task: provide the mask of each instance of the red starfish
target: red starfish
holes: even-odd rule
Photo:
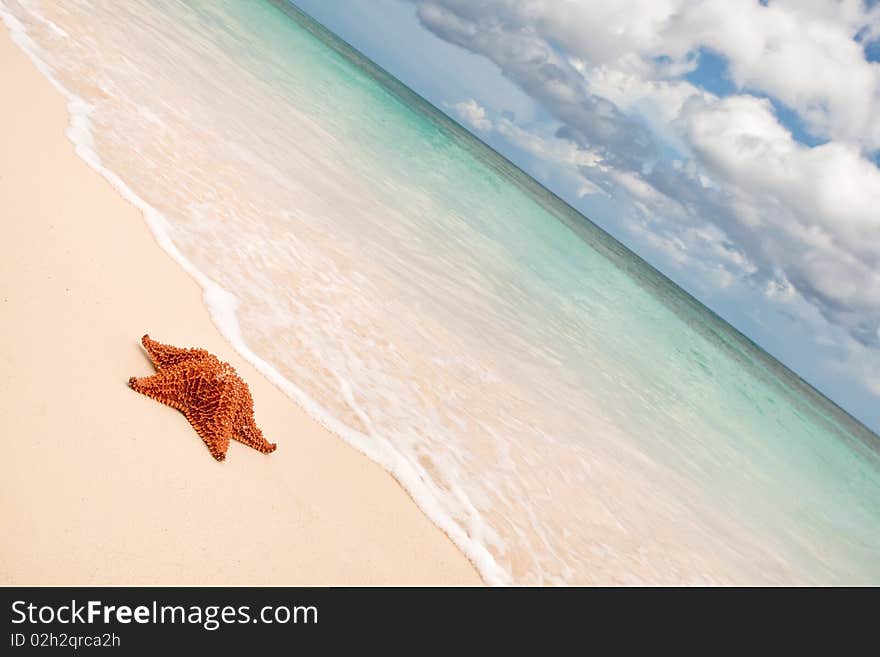
[[[247,384],[239,377],[234,368],[203,349],[181,349],[154,341],[147,335],[143,335],[142,342],[158,372],[152,376],[130,379],[128,384],[134,390],[181,411],[204,441],[215,460],[224,461],[231,437],[263,453],[274,452],[276,445],[265,440],[253,417],[253,401]]]

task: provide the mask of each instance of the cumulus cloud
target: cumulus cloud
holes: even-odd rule
[[[648,132],[637,122],[629,120],[613,103],[588,92],[583,78],[571,64],[557,52],[549,42],[532,30],[511,28],[503,24],[492,11],[492,3],[451,3],[426,2],[418,4],[418,16],[423,25],[445,40],[487,57],[498,65],[504,74],[576,132],[581,145],[588,146],[595,144],[603,149],[603,157],[618,160],[620,166],[635,166],[636,158],[647,156],[650,143]]]
[[[634,0],[563,2],[556,0],[482,0],[417,0],[421,23],[443,38],[490,57],[513,79],[571,99],[577,96],[578,83],[560,63],[560,53],[588,67],[620,72],[644,79],[670,79],[695,68],[700,49],[715,51],[729,60],[731,76],[739,88],[769,94],[795,109],[817,134],[831,138],[859,141],[871,149],[880,147],[880,67],[865,60],[862,44],[880,35],[880,6],[857,0],[774,0],[765,6],[754,0]]]
[[[480,132],[486,132],[492,128],[492,124],[486,115],[486,110],[472,99],[457,103],[452,106],[458,117],[466,124]]]
[[[862,156],[855,144],[835,141],[811,148],[797,143],[775,117],[768,101],[748,96],[732,96],[713,103],[702,102],[683,111],[681,122],[696,156],[718,180],[723,180],[735,212],[728,220],[734,224],[739,241],[770,270],[781,270],[804,297],[816,304],[829,321],[845,325],[860,342],[878,344],[877,328],[880,324],[880,188],[880,171]]]

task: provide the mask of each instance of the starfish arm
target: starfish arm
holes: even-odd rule
[[[132,377],[129,381],[129,386],[136,391],[180,411],[187,419],[205,443],[213,457],[219,461],[225,460],[226,453],[233,430],[233,420],[236,414],[235,400],[227,394],[228,390],[226,386],[219,390],[216,399],[194,402],[192,392],[197,391],[205,378],[198,369],[184,365],[160,371],[151,376],[139,378]]]
[[[145,377],[131,377],[128,382],[130,388],[161,403],[168,405],[180,411],[185,413],[185,397],[182,382],[171,373],[167,371],[160,371],[153,375]]]
[[[251,407],[246,413],[242,413],[236,427],[232,437],[238,441],[263,453],[267,454],[273,452],[278,446],[274,443],[269,443],[264,437],[261,431],[257,426],[254,420]]]
[[[276,449],[276,445],[267,441],[256,424],[254,418],[253,399],[246,384],[239,379],[238,392],[240,401],[234,423],[234,429],[232,437],[236,440],[263,453],[271,453]]]
[[[224,461],[233,431],[231,422],[224,422],[218,418],[206,418],[198,414],[188,412],[184,412],[190,423],[203,440],[212,456],[218,461]]]
[[[173,366],[179,363],[208,356],[208,352],[203,349],[186,349],[164,344],[151,339],[148,334],[142,337],[142,343],[155,367],[158,370]]]

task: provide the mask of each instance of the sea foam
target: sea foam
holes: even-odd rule
[[[485,582],[496,585],[510,583],[509,575],[501,569],[486,548],[470,538],[438,504],[419,476],[389,442],[376,435],[367,436],[346,426],[269,363],[255,354],[248,346],[242,334],[236,312],[238,298],[199,270],[176,246],[170,236],[168,219],[133,191],[118,174],[104,166],[96,149],[89,117],[94,107],[61,84],[46,61],[40,57],[40,47],[31,39],[22,23],[6,9],[0,0],[0,14],[14,42],[66,100],[69,122],[65,134],[72,143],[78,156],[94,170],[104,177],[121,196],[141,211],[157,243],[202,288],[203,298],[212,320],[220,332],[236,351],[283,392],[298,403],[312,419],[385,468],[407,491],[423,511],[462,551],[476,567]],[[32,13],[35,18],[49,26],[55,34],[68,39],[67,33],[37,12]]]

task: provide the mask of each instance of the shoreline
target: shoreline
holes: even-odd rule
[[[316,422],[233,349],[210,319],[201,288],[156,242],[141,212],[80,158],[64,134],[70,120],[63,97],[12,40],[5,24],[0,34],[0,66],[10,95],[0,111],[3,151],[0,157],[0,207],[3,211],[2,305],[7,322],[1,337],[3,403],[0,419],[7,454],[0,469],[4,517],[9,538],[0,557],[0,584],[482,584],[474,566],[426,515],[388,472]],[[268,457],[233,442],[226,463],[217,464],[181,414],[127,389],[127,378],[153,373],[139,340],[144,333],[169,344],[203,347],[232,364],[252,388],[257,422],[279,450]]]

